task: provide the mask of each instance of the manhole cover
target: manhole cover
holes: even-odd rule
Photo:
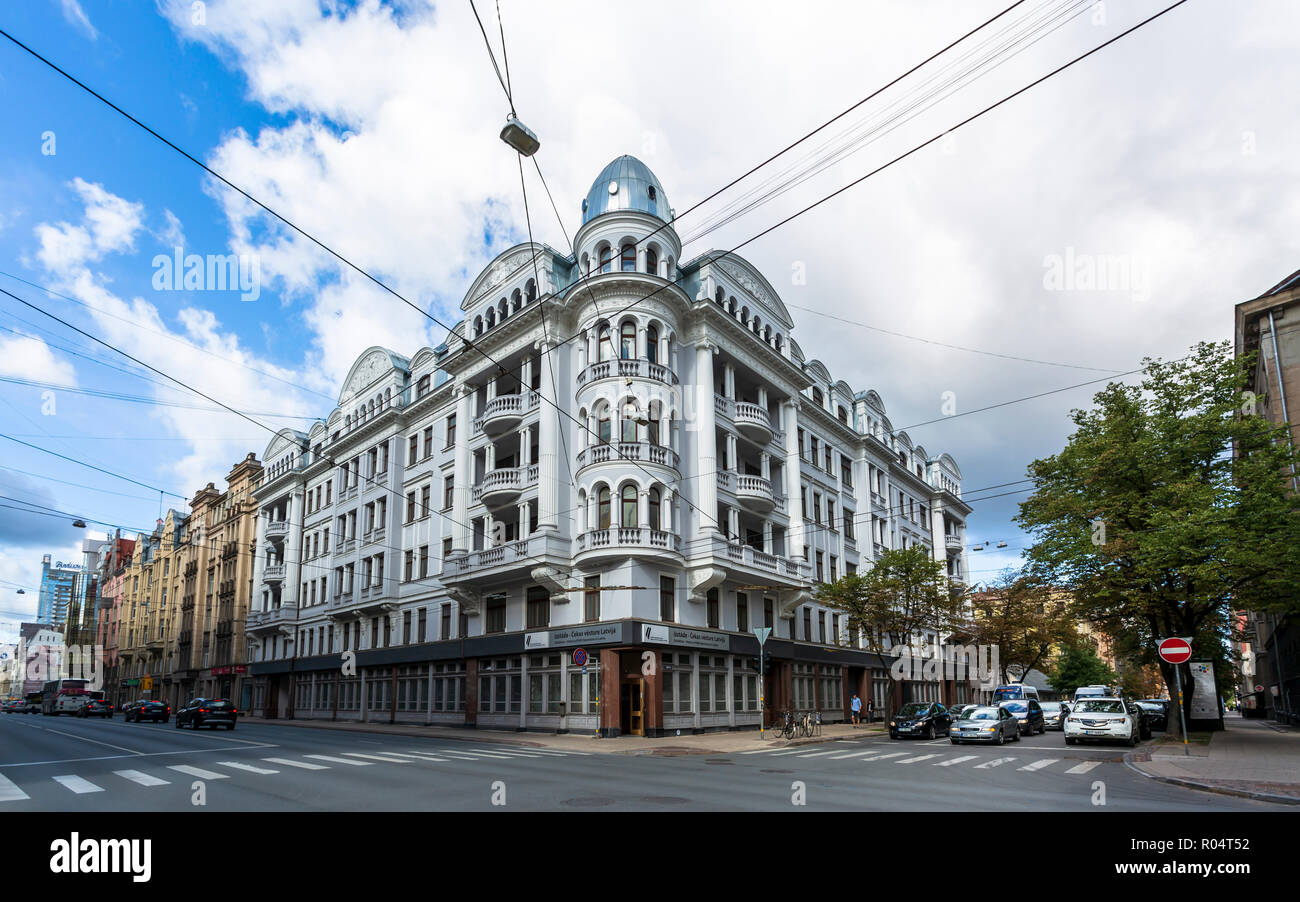
[[[562,804],[578,807],[602,807],[614,804],[614,799],[606,797],[581,797],[565,800]]]

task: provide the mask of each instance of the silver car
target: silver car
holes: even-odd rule
[[[950,728],[950,742],[955,745],[966,742],[986,742],[1001,745],[1008,741],[1020,741],[1020,728],[1018,720],[1010,711],[1000,706],[979,706],[964,712],[962,718],[953,722]]]
[[[1065,719],[1069,712],[1068,704],[1060,702],[1042,702],[1040,705],[1043,713],[1045,729],[1050,730],[1064,730]]]

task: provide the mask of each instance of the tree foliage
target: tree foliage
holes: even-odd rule
[[[1002,681],[1009,682],[1013,672],[1019,679],[1045,661],[1060,644],[1073,638],[1075,633],[1071,620],[1065,614],[1065,600],[1053,596],[1052,587],[1025,574],[1009,571],[1000,575],[988,590],[970,596],[974,622],[968,633],[973,643],[997,648]]]
[[[1063,697],[1070,698],[1078,687],[1091,685],[1113,685],[1116,680],[1116,674],[1097,653],[1092,647],[1083,643],[1077,643],[1067,646],[1048,675],[1050,683],[1055,691]]]
[[[1289,493],[1285,478],[1298,460],[1282,429],[1255,414],[1253,399],[1242,394],[1252,359],[1235,359],[1227,342],[1198,344],[1187,357],[1172,361],[1146,360],[1140,385],[1110,384],[1094,397],[1094,407],[1071,414],[1076,429],[1063,450],[1029,465],[1035,493],[1021,505],[1017,520],[1036,540],[1026,554],[1035,577],[1072,590],[1079,614],[1114,636],[1130,640],[1151,655],[1158,639],[1175,636],[1192,638],[1195,658],[1227,664],[1231,610],[1298,611],[1300,600],[1300,499]],[[1173,669],[1163,665],[1166,686],[1173,686]]]

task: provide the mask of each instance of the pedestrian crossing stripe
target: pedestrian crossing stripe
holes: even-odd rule
[[[907,754],[906,752],[891,752],[893,753],[888,753],[877,755],[873,757],[863,759],[864,762],[868,762],[875,761],[897,757]]]
[[[1000,757],[975,766],[975,769],[985,769],[994,768],[1010,762],[1017,759],[1014,757]]]
[[[279,771],[272,769],[261,768],[247,763],[231,761],[222,761],[216,763],[220,766],[229,767],[261,775],[274,774],[279,773]]]
[[[351,759],[319,754],[310,754],[305,756],[315,760],[326,761],[337,764],[345,764],[357,766],[371,766],[371,762],[360,761]]]
[[[350,752],[342,753],[351,757],[370,759],[383,762],[402,764],[411,763],[401,758],[391,757],[381,755]]]
[[[227,779],[229,775],[219,773],[188,765],[170,765],[170,769],[202,779],[214,780],[219,779]]]
[[[909,764],[916,763],[933,758],[938,757],[938,754],[930,754],[926,755],[922,755],[909,758],[894,762],[898,764]]]
[[[139,785],[147,787],[162,785],[170,785],[170,781],[164,780],[142,772],[137,770],[121,770],[113,772],[118,776],[120,776]]]
[[[1021,771],[1037,771],[1049,766],[1059,760],[1054,758],[1046,758],[1018,768]]]
[[[968,760],[972,760],[978,757],[974,755],[966,755],[942,761],[934,762],[934,766],[950,766],[958,764]]]
[[[869,750],[837,755],[833,755],[829,760],[839,760],[875,754],[875,750]]]
[[[96,785],[85,779],[75,775],[63,775],[59,776],[54,776],[53,779],[74,793],[81,794],[105,791],[101,787]]]
[[[1070,774],[1085,774],[1098,766],[1103,762],[1095,761],[1088,761],[1066,770],[1065,773]]]
[[[268,762],[310,770],[317,770],[330,769],[325,765],[321,765],[284,758],[270,757],[260,759]],[[357,764],[364,764],[361,762],[351,762]]]
[[[29,798],[28,794],[7,778],[0,774],[0,801],[17,801]]]

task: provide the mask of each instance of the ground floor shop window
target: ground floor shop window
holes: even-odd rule
[[[522,677],[521,672],[521,657],[481,660],[479,666],[480,680],[478,704],[480,713],[519,713],[521,708]]]
[[[811,710],[815,705],[815,687],[814,664],[795,662],[792,667],[793,676],[792,681],[794,703],[796,710]]]
[[[426,711],[428,702],[428,665],[405,665],[397,668],[397,711],[415,712]]]
[[[884,670],[877,669],[873,671],[872,697],[873,701],[873,716],[886,717],[889,713],[887,699],[888,684],[886,674]]]
[[[568,713],[573,714],[598,714],[599,682],[599,669],[597,665],[588,662],[585,677],[580,669],[569,669],[569,692]]]
[[[366,675],[367,689],[367,711],[385,711],[391,708],[392,694],[391,672],[389,668],[375,668],[368,670]]]
[[[743,659],[737,659],[733,676],[733,708],[738,712],[759,710],[759,674]]]
[[[440,663],[433,665],[433,696],[432,707],[435,712],[453,712],[465,710],[465,666],[463,661]]]
[[[360,698],[361,680],[357,677],[340,679],[338,693],[338,710],[343,711],[360,711]]]
[[[694,712],[692,687],[693,673],[690,655],[664,653],[663,658],[662,673],[663,695],[662,693],[663,709],[664,714],[685,714]]]
[[[536,655],[529,658],[529,702],[528,713],[533,714],[558,714],[562,691],[561,674],[560,670],[562,655]]]
[[[309,709],[311,705],[311,680],[310,676],[299,676],[296,682],[295,705],[297,709],[305,711]]]
[[[324,679],[318,677],[316,682],[315,703],[314,707],[318,710],[327,710],[331,709],[333,703],[332,699],[333,681]]]
[[[728,670],[726,657],[701,655],[699,659],[699,667],[700,673],[698,702],[701,713],[728,711],[726,692]]]
[[[821,693],[821,709],[841,709],[843,705],[842,674],[842,667],[838,665],[822,665],[819,674],[819,681]]]

